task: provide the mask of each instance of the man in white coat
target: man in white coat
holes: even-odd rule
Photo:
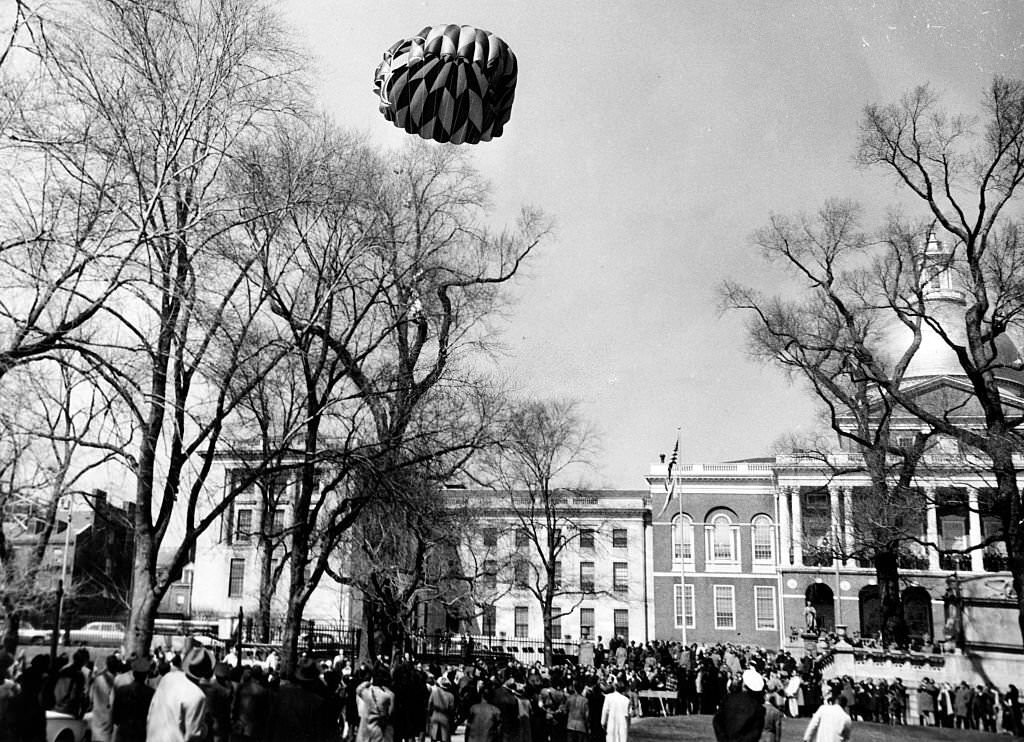
[[[620,683],[616,681],[611,692],[605,696],[602,710],[601,723],[606,733],[606,742],[627,742],[630,716],[630,700],[620,692],[622,688]]]
[[[851,733],[852,721],[846,710],[847,699],[834,691],[829,697],[826,703],[822,704],[812,717],[803,736],[803,742],[849,742]]]

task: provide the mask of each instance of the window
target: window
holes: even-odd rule
[[[616,592],[626,592],[628,589],[628,563],[622,562],[615,562],[613,565],[613,590]]]
[[[496,627],[496,607],[493,605],[484,605],[481,618],[482,627],[482,633],[486,636],[494,636]]]
[[[681,560],[688,562],[693,562],[693,522],[689,515],[684,515],[673,518],[672,533],[672,557],[674,562],[678,562]]]
[[[498,568],[497,562],[493,560],[486,560],[483,565],[482,582],[484,589],[492,590],[496,589]]]
[[[524,588],[528,586],[529,580],[529,568],[530,566],[527,560],[523,559],[517,559],[514,563],[514,586],[518,588]]]
[[[561,589],[563,583],[562,580],[562,562],[558,560],[553,563],[553,580],[555,589]]]
[[[713,589],[714,601],[715,629],[722,630],[735,629],[735,603],[734,586],[730,585],[714,585]]]
[[[515,536],[515,547],[527,547],[530,543],[530,536],[529,531],[525,528],[517,528]]]
[[[483,546],[488,547],[497,547],[497,529],[493,528],[485,528],[482,533],[483,539]]]
[[[517,638],[527,638],[529,635],[529,606],[515,606],[515,613],[514,636]]]
[[[590,638],[594,636],[594,608],[580,608],[580,639]]]
[[[193,579],[194,571],[192,567],[187,567],[183,569],[180,584],[185,585],[192,585]]]
[[[833,531],[830,493],[824,488],[807,489],[801,488],[799,496],[801,500],[801,524],[803,562],[804,566],[832,566],[834,549],[830,543],[834,536]]]
[[[686,628],[690,629],[695,628],[694,597],[694,585],[690,584],[685,584],[685,591],[686,598],[685,605]],[[674,600],[675,626],[681,629],[683,620],[682,589],[683,586],[677,582],[674,586]]]
[[[252,510],[247,508],[237,510],[237,514],[235,536],[235,541],[241,543],[249,541],[252,529]]]
[[[580,562],[580,591],[586,593],[591,593],[595,591],[594,578],[595,566],[594,562]]]
[[[238,598],[242,597],[244,588],[245,559],[231,559],[229,565],[228,598]]]
[[[1000,571],[1008,569],[1006,542],[1003,538],[1003,528],[1001,518],[986,516],[981,518],[982,539],[994,538],[999,539],[988,544],[983,551],[983,563],[985,571]]]
[[[581,548],[593,549],[595,542],[595,533],[593,529],[588,528],[580,529],[579,543]]]
[[[772,521],[767,515],[757,515],[752,522],[752,537],[753,561],[764,564],[774,564],[775,560],[774,551],[774,531]]]
[[[558,640],[562,638],[561,613],[561,607],[553,605],[551,611],[551,635],[554,640]]]
[[[612,542],[613,548],[627,548],[628,544],[627,529],[613,529],[612,534]]]
[[[562,545],[562,538],[563,540],[562,531],[560,528],[554,528],[551,532],[551,543],[552,547],[556,549]]]
[[[735,561],[735,554],[733,539],[733,532],[730,519],[724,515],[716,515],[712,521],[712,547],[711,551],[713,560],[718,561]]]
[[[274,535],[281,535],[285,530],[285,512],[284,508],[276,508],[273,513],[272,520],[272,531]]]
[[[942,537],[942,548],[946,550],[964,550],[967,546],[967,539],[965,518],[957,515],[943,517],[940,522],[940,526]]]
[[[758,630],[777,630],[776,615],[776,595],[775,588],[771,586],[754,586],[755,607],[755,628]]]
[[[628,641],[629,637],[629,611],[625,609],[614,609],[613,615],[614,634]]]

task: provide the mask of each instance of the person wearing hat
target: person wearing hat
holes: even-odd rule
[[[451,680],[447,674],[441,673],[431,691],[428,699],[429,725],[429,738],[435,742],[450,742],[451,736],[452,719],[455,709],[455,696],[452,690]]]
[[[393,718],[395,707],[395,695],[391,689],[392,679],[387,667],[381,664],[373,669],[368,680],[358,686],[356,693],[363,709],[357,736],[358,742],[391,742],[394,738],[394,727]]]
[[[231,717],[234,686],[230,678],[231,668],[225,661],[215,663],[213,674],[213,679],[202,686],[207,699],[207,710],[212,742],[228,742],[231,734]]]
[[[764,677],[753,668],[748,668],[743,671],[741,678],[741,688],[725,696],[713,718],[713,727],[717,742],[758,742],[765,724],[764,691]]]
[[[282,681],[272,700],[269,717],[267,740],[271,742],[322,742],[339,739],[338,718],[341,710],[340,699],[330,697],[322,680],[320,666],[312,657],[303,657],[297,663],[291,676]]]
[[[207,705],[206,696],[201,685],[213,675],[214,659],[212,652],[200,646],[192,646],[182,659],[180,671],[176,668],[169,671],[159,683],[150,704],[146,728],[146,742],[195,742],[206,739],[207,730],[206,719]]]
[[[151,702],[155,691],[148,684],[152,661],[145,657],[136,657],[131,661],[129,682],[115,682],[111,710],[111,718],[113,725],[113,742],[145,742],[147,718]]]

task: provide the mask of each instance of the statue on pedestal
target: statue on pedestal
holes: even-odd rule
[[[954,573],[946,579],[947,588],[943,598],[945,607],[946,616],[944,631],[946,640],[954,643],[958,648],[962,648],[964,641],[963,616],[963,597],[958,576]]]
[[[804,612],[805,627],[805,631],[809,633],[817,633],[818,629],[817,620],[817,615],[816,610],[810,601],[806,601]]]

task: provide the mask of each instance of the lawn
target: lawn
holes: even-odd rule
[[[935,740],[943,740],[969,742],[996,742],[1000,740],[1013,738],[981,732],[914,726],[891,727],[874,723],[854,722],[851,738],[852,742],[920,742]],[[630,729],[629,742],[681,742],[714,740],[711,717],[702,715],[691,716],[651,717],[635,720]],[[785,719],[783,723],[783,739],[787,742],[799,742],[808,723],[808,719]]]

